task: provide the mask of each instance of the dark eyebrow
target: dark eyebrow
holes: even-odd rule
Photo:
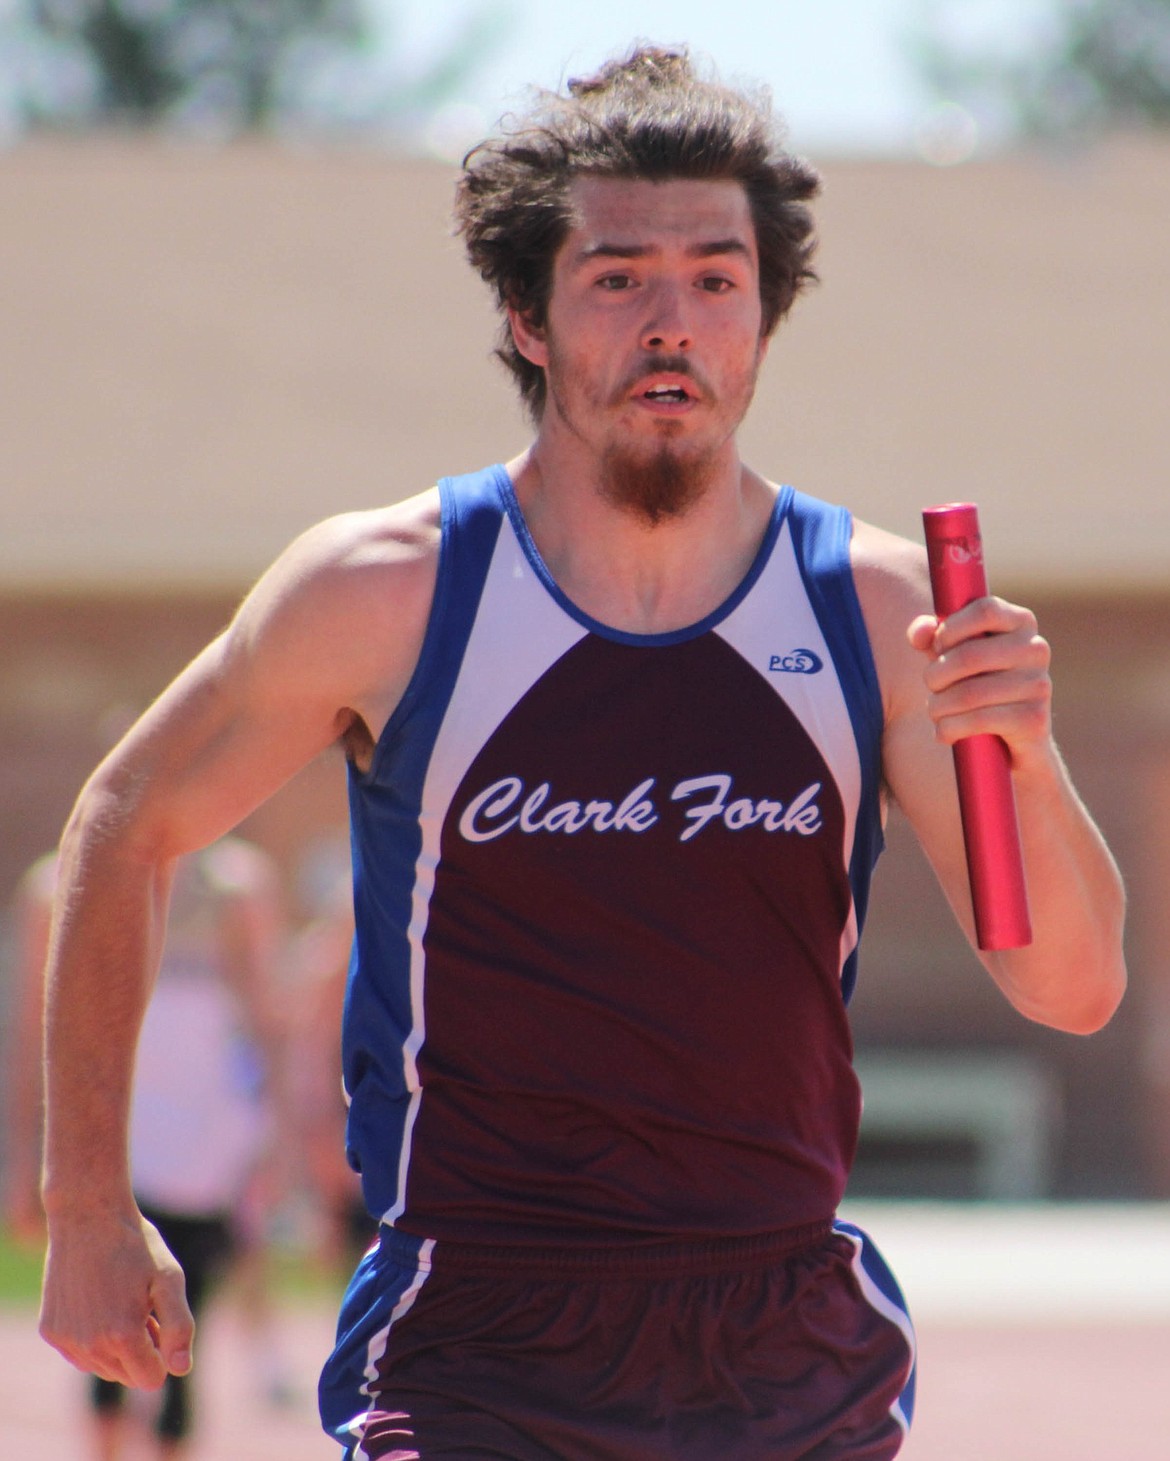
[[[583,267],[598,259],[634,260],[647,257],[656,251],[651,246],[602,241],[582,248],[573,260],[576,267]],[[694,245],[687,251],[690,256],[699,259],[730,255],[737,255],[747,258],[752,257],[747,245],[741,238],[733,237],[708,241]]]
[[[695,258],[705,258],[723,255],[739,255],[750,259],[751,253],[746,243],[738,237],[730,237],[725,239],[717,240],[697,245],[690,252]]]

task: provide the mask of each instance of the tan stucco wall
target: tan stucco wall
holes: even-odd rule
[[[0,494],[0,586],[242,586],[303,526],[333,511],[395,500],[448,473],[511,455],[528,435],[503,373],[490,357],[495,317],[447,228],[453,175],[444,167],[367,152],[296,151],[251,143],[213,151],[164,142],[99,141],[22,147],[0,154]],[[1164,586],[1170,507],[1165,477],[1170,361],[1170,141],[1134,141],[1078,156],[1015,156],[941,171],[916,162],[824,160],[819,288],[801,302],[775,342],[742,442],[757,467],[913,535],[921,505],[971,496],[981,504],[992,572],[1001,584],[1101,588]]]

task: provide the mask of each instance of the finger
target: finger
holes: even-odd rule
[[[158,1276],[152,1288],[153,1312],[150,1322],[153,1327],[152,1338],[157,1352],[167,1372],[177,1375],[189,1373],[193,1362],[194,1320],[186,1300],[184,1279],[180,1270],[176,1269]]]
[[[1019,711],[1028,714],[1033,707],[1046,711],[1051,699],[1051,683],[1047,676],[1021,671],[965,678],[928,698],[928,714],[937,722],[958,716],[986,713],[1011,715]]]
[[[58,1335],[50,1324],[42,1322],[40,1335],[72,1365],[99,1378],[133,1388],[157,1391],[166,1378],[166,1369],[145,1325],[138,1320],[127,1324],[124,1328],[109,1325],[85,1341]]]
[[[990,734],[1000,736],[1010,747],[1046,738],[1050,732],[1050,699],[1043,686],[1036,686],[1033,692],[1007,702],[976,703],[963,708],[949,708],[941,712],[937,704],[930,708],[937,738],[947,745],[970,736]]]
[[[975,600],[940,621],[936,644],[938,652],[945,654],[959,644],[983,636],[1021,633],[1027,635],[1036,634],[1037,620],[1031,610],[992,596]]]
[[[961,643],[932,659],[924,671],[924,682],[929,694],[938,695],[962,686],[989,701],[999,698],[1013,699],[1017,687],[1026,687],[1033,681],[1047,678],[1051,657],[1049,644],[1041,636],[1008,634],[990,636]]]
[[[118,1337],[106,1363],[111,1373],[107,1376],[131,1388],[153,1391],[159,1389],[165,1381],[168,1372],[156,1340],[157,1323],[148,1315],[144,1322],[136,1326],[135,1332]]]
[[[923,614],[912,620],[907,630],[907,637],[912,647],[921,652],[929,652],[933,650],[936,636],[941,622],[935,615]]]

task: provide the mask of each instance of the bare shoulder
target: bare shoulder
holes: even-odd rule
[[[850,550],[855,583],[871,643],[888,718],[903,692],[912,692],[918,699],[921,688],[921,663],[907,641],[907,630],[914,617],[931,611],[929,572],[925,548],[903,537],[856,519]]]
[[[925,548],[906,538],[855,518],[851,546],[851,560],[859,592],[885,600],[890,597],[903,600],[898,607],[904,608],[908,602],[929,607],[929,575]]]
[[[341,514],[318,523],[295,540],[261,578],[244,601],[225,635],[226,658],[247,665],[250,673],[279,684],[284,695],[294,682],[315,698],[328,698],[339,710],[357,713],[376,735],[408,681],[422,643],[434,593],[440,542],[440,508],[437,488],[383,509]]]
[[[361,640],[360,629],[373,630],[427,610],[433,590],[439,550],[439,507],[437,490],[386,508],[341,514],[318,523],[299,536],[264,574],[243,603],[233,628],[245,640],[254,632],[277,633],[284,627],[297,639],[319,637],[332,641],[341,632]]]
[[[381,509],[340,514],[317,523],[297,538],[263,577],[249,598],[264,609],[305,600],[314,612],[347,614],[368,598],[371,608],[383,605],[388,597],[392,609],[433,583],[440,539],[440,511],[437,489]]]

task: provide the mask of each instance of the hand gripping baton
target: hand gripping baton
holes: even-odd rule
[[[1000,950],[1027,946],[1032,938],[1024,873],[1007,746],[999,736],[981,733],[955,743],[953,750],[978,945],[981,950]],[[935,611],[941,620],[988,592],[976,505],[957,503],[926,508],[923,517]]]

